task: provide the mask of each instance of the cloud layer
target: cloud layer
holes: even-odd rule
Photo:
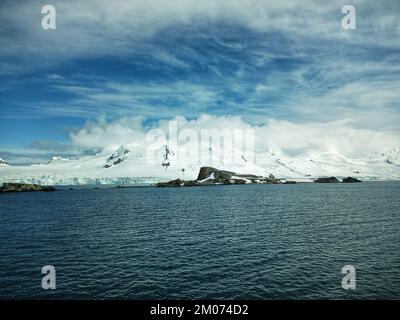
[[[0,152],[29,153],[49,153],[82,154],[88,150],[107,148],[131,138],[141,140],[149,128],[163,125],[164,121],[180,116],[181,126],[191,126],[198,129],[202,126],[252,127],[261,138],[257,145],[263,148],[276,147],[291,152],[305,152],[333,148],[350,155],[390,148],[400,141],[399,91],[400,83],[400,25],[398,21],[400,6],[399,1],[352,1],[357,13],[357,30],[347,31],[341,28],[341,7],[349,3],[341,0],[329,1],[203,0],[179,0],[63,1],[53,0],[57,12],[57,30],[45,31],[41,29],[41,7],[49,3],[41,1],[1,1],[0,18],[4,27],[0,34],[0,137]],[[51,136],[44,138],[37,133],[42,126],[52,132],[75,126],[70,140],[51,141]],[[23,140],[6,128],[14,123],[24,123],[18,127]],[[110,121],[96,120],[100,114],[105,114]],[[91,123],[81,128],[84,122]]]
[[[90,123],[84,128],[71,134],[72,145],[86,149],[96,148],[111,151],[117,148],[122,144],[136,144],[140,150],[146,150],[146,134],[152,129],[161,129],[168,138],[170,121],[176,121],[178,125],[178,134],[187,128],[196,131],[200,138],[202,129],[216,129],[221,132],[225,129],[231,130],[238,129],[254,131],[255,141],[255,153],[262,153],[271,150],[278,150],[290,155],[294,155],[327,152],[335,152],[351,158],[364,158],[376,153],[388,152],[394,148],[399,149],[399,143],[398,134],[394,132],[377,132],[372,130],[352,128],[343,123],[335,122],[321,124],[311,123],[296,124],[288,121],[265,119],[265,125],[256,125],[246,122],[239,116],[221,116],[203,115],[196,119],[189,120],[181,116],[170,120],[161,120],[150,127],[144,126],[144,118],[124,118],[119,120],[108,122],[103,118],[99,119],[98,123]]]

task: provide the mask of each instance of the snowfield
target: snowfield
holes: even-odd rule
[[[368,158],[356,159],[351,159],[335,152],[328,152],[314,153],[298,156],[288,156],[277,150],[273,150],[255,155],[255,165],[251,164],[244,156],[236,157],[236,161],[221,163],[211,160],[186,159],[180,162],[172,151],[165,157],[163,153],[164,149],[160,148],[159,152],[152,157],[147,156],[145,151],[138,148],[134,145],[121,146],[113,151],[108,150],[95,155],[82,157],[78,159],[68,159],[60,157],[54,157],[47,163],[24,166],[11,165],[1,158],[0,165],[0,183],[9,182],[35,183],[43,185],[70,185],[93,184],[152,184],[179,178],[183,180],[195,180],[201,166],[211,166],[223,170],[246,174],[254,174],[267,177],[271,174],[280,179],[289,179],[297,181],[311,181],[315,178],[320,177],[335,176],[339,178],[350,176],[363,180],[400,180],[400,152],[394,148],[389,153],[371,154]]]

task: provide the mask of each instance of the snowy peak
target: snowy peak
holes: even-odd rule
[[[2,158],[0,156],[0,165],[8,165],[8,162]]]
[[[112,154],[112,155],[108,157],[106,163],[103,167],[105,168],[109,168],[116,165],[120,164],[122,162],[127,159],[127,155],[130,151],[129,149],[122,145]]]

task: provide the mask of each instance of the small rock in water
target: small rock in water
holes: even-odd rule
[[[163,182],[157,183],[156,187],[175,187],[192,186],[199,186],[200,184],[196,181],[190,180],[186,180],[177,179],[167,182]]]
[[[319,183],[339,183],[340,181],[335,177],[329,177],[327,178],[319,178],[315,180],[314,181],[314,182]]]
[[[352,177],[349,177],[342,179],[342,182],[345,183],[351,183],[362,182],[362,181]]]
[[[3,187],[0,190],[0,191],[4,193],[11,192],[25,192],[42,191],[46,192],[50,191],[54,191],[56,190],[54,187],[50,186],[43,186],[35,184],[17,183],[3,183]]]

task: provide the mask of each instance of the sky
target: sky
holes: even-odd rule
[[[54,1],[0,1],[0,157],[17,164],[43,161],[54,155],[79,156],[95,153],[104,148],[128,142],[136,133],[163,126],[168,119],[180,119],[182,126],[202,127],[207,126],[249,127],[258,130],[262,146],[282,149],[289,153],[298,150],[333,148],[351,156],[399,147],[400,135],[400,5],[399,1],[368,1],[208,0]],[[341,8],[349,3],[356,8],[356,30],[343,30]],[[50,4],[56,8],[56,30],[43,30],[41,7]]]

